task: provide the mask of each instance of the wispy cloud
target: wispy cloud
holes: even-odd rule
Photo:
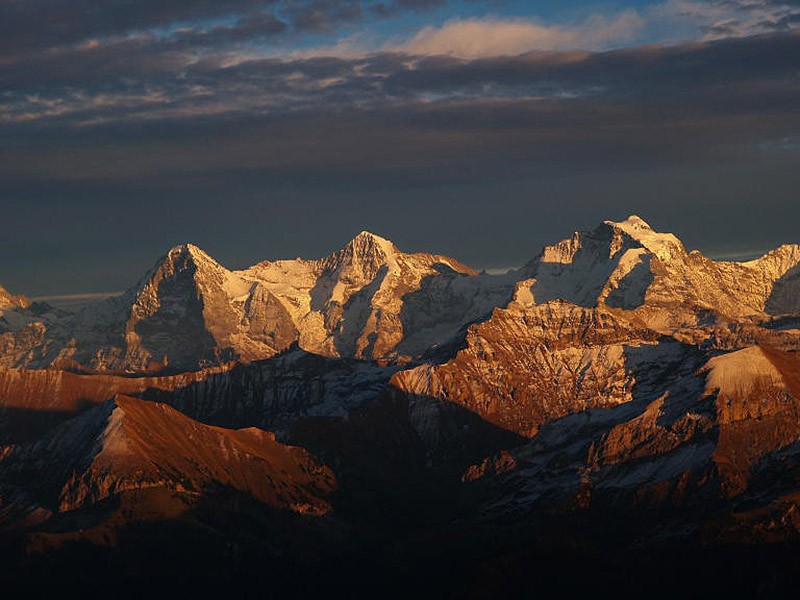
[[[788,31],[800,26],[800,5],[780,0],[668,0],[643,8],[630,8],[612,13],[596,12],[579,21],[561,22],[532,17],[501,18],[490,14],[484,17],[454,18],[440,25],[427,25],[418,30],[396,35],[388,41],[376,38],[368,29],[359,29],[330,43],[292,51],[285,55],[288,59],[327,56],[354,58],[377,52],[399,52],[420,56],[445,55],[468,59],[521,54],[534,51],[590,50],[597,51],[644,44],[673,44],[691,41],[708,41]],[[275,51],[270,56],[281,56],[281,52]]]
[[[78,294],[56,295],[40,296],[32,298],[33,301],[44,302],[56,308],[68,311],[78,311],[92,304],[106,300],[110,298],[120,296],[124,292],[109,292],[105,293],[92,293]]]
[[[641,31],[645,24],[644,20],[636,11],[628,10],[609,18],[601,15],[593,15],[583,22],[575,25],[548,25],[534,19],[459,19],[450,21],[439,27],[426,27],[405,41],[384,46],[383,50],[404,52],[415,55],[448,55],[471,59],[484,57],[521,54],[533,51],[546,51],[576,49],[589,50],[606,49],[630,41]]]
[[[650,18],[669,30],[681,32],[696,31],[699,39],[710,40],[749,36],[774,32],[787,31],[800,25],[800,7],[797,2],[791,2],[783,0],[669,0],[648,10]]]
[[[33,297],[32,300],[37,301],[51,301],[55,302],[62,301],[87,301],[100,300],[121,295],[123,292],[118,291],[114,292],[89,293],[79,294],[55,295]]]

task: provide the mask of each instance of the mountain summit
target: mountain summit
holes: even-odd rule
[[[352,264],[363,265],[368,268],[377,268],[399,253],[397,247],[390,241],[368,231],[362,231],[344,246],[342,250],[331,255],[327,259],[332,267],[343,264]]]

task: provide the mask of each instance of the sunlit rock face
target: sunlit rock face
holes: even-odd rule
[[[529,300],[539,303],[558,298],[586,307],[600,305],[630,311],[655,329],[671,332],[681,327],[702,325],[710,310],[718,318],[737,319],[754,318],[800,311],[798,296],[797,268],[800,263],[800,245],[785,245],[755,260],[742,263],[712,261],[696,251],[688,253],[675,235],[656,232],[638,216],[632,216],[621,222],[606,222],[590,232],[576,233],[569,239],[548,247],[527,267],[532,276]]]
[[[211,485],[226,486],[245,493],[272,507],[319,515],[326,513],[330,508],[324,497],[335,489],[335,476],[304,450],[277,443],[273,434],[255,428],[235,430],[206,426],[164,405],[119,395],[55,427],[34,443],[23,444],[8,450],[2,461],[5,494],[16,497],[16,510],[24,508],[32,519],[45,519],[52,514],[69,512],[100,503],[109,497],[121,497],[132,491],[151,493],[159,490],[189,505]]]
[[[285,303],[298,327],[300,346],[310,351],[330,356],[350,356],[360,358],[395,358],[418,355],[434,344],[444,343],[468,322],[481,316],[496,303],[508,299],[511,283],[482,275],[451,258],[440,255],[403,253],[391,242],[368,232],[362,232],[338,252],[317,261],[303,260],[264,262],[242,272],[245,277],[261,282]]]
[[[246,281],[223,267],[194,245],[185,245],[171,249],[141,281],[122,296],[88,308],[63,325],[71,337],[54,361],[67,366],[71,361],[96,371],[120,371],[145,372],[168,368],[175,370],[192,370],[237,359],[250,360],[271,356],[295,339],[296,331],[288,314],[263,286]]]
[[[700,348],[733,350],[761,343],[789,350],[800,347],[798,329],[773,327],[774,316],[769,312],[779,298],[796,312],[800,289],[793,293],[800,246],[786,246],[748,263],[715,262],[695,252],[688,254],[676,236],[654,232],[641,218],[634,216],[620,223],[608,222],[549,247],[520,271],[511,302],[495,309],[485,321],[470,325],[454,355],[442,364],[425,364],[395,374],[392,384],[410,394],[439,398],[458,403],[491,422],[522,435],[534,435],[543,423],[574,413],[631,402],[635,385],[641,390],[648,366],[671,365]]]
[[[470,327],[466,335],[466,347],[458,351],[454,358],[441,365],[426,364],[397,373],[392,380],[393,385],[411,394],[441,398],[461,404],[491,422],[525,436],[534,435],[542,423],[575,412],[611,406],[629,401],[635,380],[630,371],[630,363],[658,340],[658,333],[618,318],[607,310],[585,308],[561,301],[552,301],[542,305],[524,306],[514,303],[503,309],[497,309],[487,321]]]
[[[192,244],[172,248],[138,284],[121,296],[88,307],[74,315],[47,313],[41,319],[28,319],[2,338],[4,351],[0,364],[12,367],[56,367],[101,372],[151,373],[167,370],[195,370],[236,360],[250,361],[268,358],[296,342],[309,351],[329,356],[394,359],[418,355],[432,345],[446,342],[466,324],[509,298],[512,282],[479,274],[455,260],[439,255],[402,253],[389,241],[364,231],[339,251],[321,260],[265,261],[243,271],[231,272]]]
[[[773,502],[785,503],[800,486],[794,465],[799,457],[800,360],[796,352],[756,346],[726,353],[706,353],[671,341],[665,348],[662,344],[644,347],[649,360],[631,366],[630,373],[634,381],[628,401],[602,410],[575,410],[571,415],[546,421],[528,443],[466,471],[468,475],[484,482],[486,501],[497,518],[517,518],[534,510],[612,509],[677,511],[703,507],[705,517],[730,510],[731,502],[740,503],[750,511],[761,505],[761,519],[772,513]],[[746,524],[730,525],[731,531],[746,536]],[[700,536],[706,533],[699,521],[688,526]],[[500,468],[491,468],[498,459]]]

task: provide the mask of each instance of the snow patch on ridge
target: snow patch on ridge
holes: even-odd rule
[[[663,261],[667,261],[677,256],[685,255],[685,249],[679,239],[671,233],[660,233],[653,230],[650,225],[637,215],[631,215],[625,220],[620,222],[604,221],[607,225],[619,229],[635,240]]]
[[[245,302],[250,295],[254,284],[231,272],[226,272],[224,275],[223,288],[230,299],[237,302]]]
[[[718,391],[720,395],[731,398],[746,397],[752,392],[758,383],[767,380],[771,385],[781,389],[786,389],[786,384],[782,375],[759,347],[754,346],[712,358],[702,370],[708,373],[706,381],[706,394]]]

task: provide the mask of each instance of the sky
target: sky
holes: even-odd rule
[[[230,268],[243,268],[264,259],[327,256],[364,228],[391,239],[403,250],[449,254],[477,268],[498,269],[522,265],[545,245],[604,221],[639,214],[658,230],[674,232],[689,247],[715,257],[749,257],[783,243],[798,243],[800,218],[800,4],[793,0],[669,0],[609,2],[485,0],[0,0],[0,285],[33,297],[116,291],[132,285],[170,246],[194,242]]]

